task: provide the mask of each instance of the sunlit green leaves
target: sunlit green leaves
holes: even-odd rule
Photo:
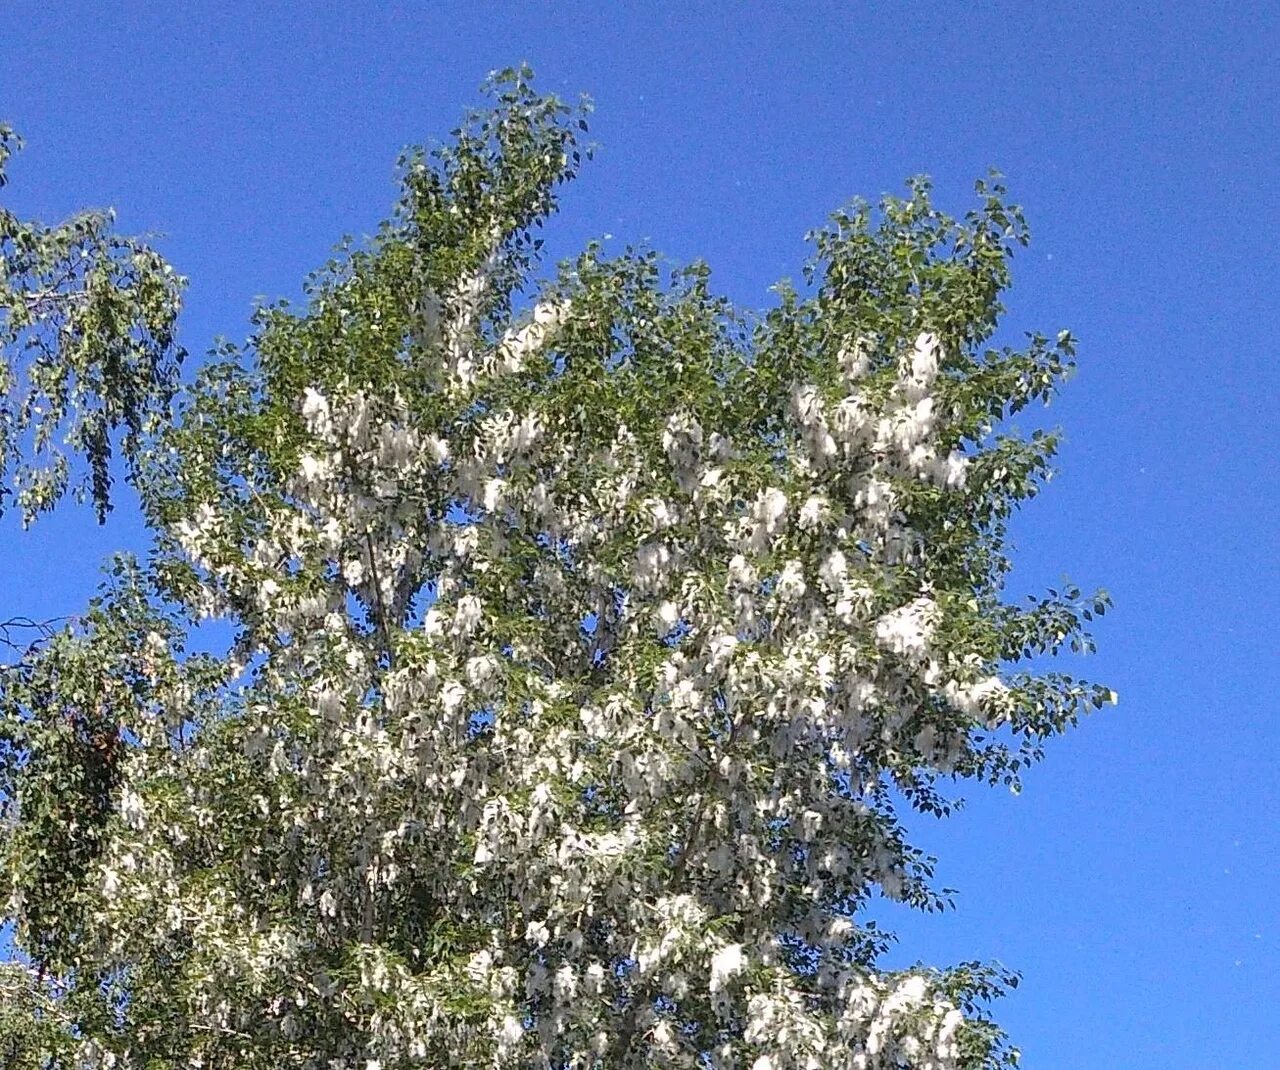
[[[4,481],[0,506],[17,505],[27,523],[51,507],[69,489],[92,502],[101,521],[110,505],[111,459],[117,448],[135,472],[146,437],[156,431],[175,388],[179,352],[173,339],[183,281],[148,245],[113,233],[111,213],[86,212],[56,226],[24,221],[0,206],[0,476]],[[0,186],[4,162],[19,142],[8,128],[0,128]]]

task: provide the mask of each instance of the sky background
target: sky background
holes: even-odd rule
[[[594,97],[597,157],[567,194],[549,245],[564,254],[594,235],[646,241],[676,260],[707,259],[720,290],[746,306],[767,305],[771,283],[800,271],[804,233],[850,197],[900,191],[907,175],[931,173],[943,209],[965,211],[974,179],[996,165],[1029,215],[1035,241],[1016,258],[1007,331],[1072,329],[1081,340],[1079,373],[1043,419],[1067,431],[1058,477],[1017,522],[1013,594],[1070,579],[1111,590],[1117,607],[1097,631],[1101,653],[1072,668],[1115,687],[1122,700],[1053,745],[1021,796],[972,788],[967,811],[946,822],[917,822],[919,841],[939,857],[939,880],[961,891],[956,912],[939,917],[890,916],[904,938],[893,964],[996,958],[1024,973],[1024,985],[996,1009],[1032,1069],[1280,1067],[1280,721],[1277,426],[1280,236],[1280,10],[1265,3],[519,4],[7,2],[0,6],[0,114],[27,138],[4,202],[24,217],[59,218],[86,206],[115,205],[123,231],[160,233],[159,247],[191,281],[182,338],[197,359],[217,334],[243,339],[254,296],[290,297],[343,233],[369,233],[395,200],[394,159],[403,145],[447,136],[489,70],[529,60],[544,90]],[[143,544],[136,518],[123,506],[100,531],[87,510],[68,506],[29,533],[0,521],[0,608],[41,617],[76,611],[91,593],[104,554]]]

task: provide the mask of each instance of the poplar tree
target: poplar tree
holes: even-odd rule
[[[494,76],[489,109],[470,116],[445,147],[403,156],[399,204],[374,238],[344,246],[308,283],[303,304],[262,307],[244,346],[219,348],[175,396],[172,325],[180,279],[147,247],[107,237],[102,216],[46,231],[4,217],[4,352],[26,345],[34,394],[8,373],[5,447],[23,509],[34,516],[70,484],[65,459],[27,466],[22,449],[52,450],[57,423],[100,511],[107,503],[110,431],[117,427],[151,540],[140,557],[118,556],[85,614],[14,657],[0,675],[0,893],[15,952],[0,970],[0,1059],[17,1068],[748,1068],[752,1070],[1001,1067],[1017,1060],[987,1008],[1013,976],[980,962],[892,971],[880,965],[890,937],[865,918],[877,895],[932,911],[947,904],[901,821],[904,808],[946,815],[963,782],[1015,785],[1049,739],[1113,696],[1045,666],[1065,645],[1081,649],[1107,598],[1070,589],[1019,602],[1006,596],[1008,519],[1048,478],[1057,438],[1009,431],[1008,417],[1054,393],[1074,360],[1070,334],[993,345],[1025,220],[993,177],[963,218],[942,213],[919,178],[903,197],[841,209],[814,235],[812,260],[764,313],[741,312],[714,291],[705,265],[674,269],[643,248],[611,257],[599,243],[547,271],[538,231],[584,160],[585,110],[537,93],[523,69]]]

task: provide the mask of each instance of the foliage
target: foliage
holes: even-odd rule
[[[906,841],[898,808],[947,813],[952,779],[1014,784],[1048,739],[1109,698],[1107,690],[1021,663],[1086,640],[1084,616],[1105,610],[1107,597],[1070,591],[1018,606],[1003,600],[1006,520],[1046,478],[1056,438],[999,431],[1008,415],[1052,393],[1074,359],[1071,336],[1033,337],[1023,350],[990,348],[1024,221],[993,179],[962,220],[940,213],[922,179],[902,198],[840,212],[817,235],[803,290],[782,286],[774,309],[751,317],[714,295],[705,266],[668,272],[645,250],[610,258],[595,244],[537,285],[538,227],[581,162],[582,111],[535,93],[524,70],[496,77],[493,110],[472,116],[444,149],[406,155],[398,210],[367,246],[345,249],[309,283],[306,308],[263,308],[246,349],[220,351],[181,398],[177,420],[140,438],[138,483],[155,542],[145,564],[121,559],[87,617],[9,668],[0,691],[1,891],[33,971],[23,1029],[53,1031],[49,1066],[198,1067],[996,1067],[1017,1061],[985,1008],[1015,977],[977,963],[892,973],[876,965],[890,938],[861,918],[873,894],[937,910],[930,860]],[[188,653],[201,621],[233,626],[226,657]]]
[[[143,439],[156,431],[174,391],[179,354],[173,338],[183,282],[159,255],[143,243],[113,234],[111,213],[85,212],[55,227],[24,221],[0,206],[0,482],[0,510],[13,496],[27,523],[53,506],[68,489],[93,502],[101,522],[109,507],[113,437],[118,432],[125,460],[136,463]],[[4,164],[21,142],[9,127],[0,125],[0,187],[6,183]],[[77,455],[88,463],[82,479],[73,485],[72,459]]]

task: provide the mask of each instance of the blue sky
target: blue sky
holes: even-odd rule
[[[893,918],[904,938],[895,962],[996,957],[1025,973],[1024,985],[998,1011],[1033,1068],[1280,1066],[1280,779],[1273,762],[1280,745],[1277,410],[1280,246],[1280,14],[1263,3],[553,4],[9,3],[0,12],[0,113],[28,138],[5,197],[23,216],[58,217],[88,205],[115,205],[123,230],[161,232],[161,248],[192,281],[182,337],[197,355],[217,333],[242,339],[254,296],[291,296],[340,235],[370,231],[394,199],[393,160],[402,145],[447,135],[488,70],[528,59],[546,90],[594,96],[598,157],[568,194],[550,243],[564,253],[591,235],[646,241],[676,259],[706,258],[721,289],[746,306],[767,303],[770,283],[799,271],[803,233],[849,197],[899,190],[908,174],[930,172],[943,208],[963,211],[973,179],[997,165],[1028,212],[1036,240],[1016,261],[1009,330],[1071,328],[1081,340],[1080,372],[1045,417],[1068,432],[1059,477],[1016,525],[1015,593],[1070,578],[1112,590],[1117,609],[1099,628],[1101,652],[1078,669],[1117,688],[1122,702],[1056,744],[1021,796],[975,790],[959,818],[918,826],[945,883],[961,890],[957,912],[940,918]],[[124,508],[99,532],[86,510],[66,509],[25,536],[9,518],[0,525],[0,607],[41,616],[74,611],[92,591],[95,564],[112,548],[139,545],[139,527]]]

